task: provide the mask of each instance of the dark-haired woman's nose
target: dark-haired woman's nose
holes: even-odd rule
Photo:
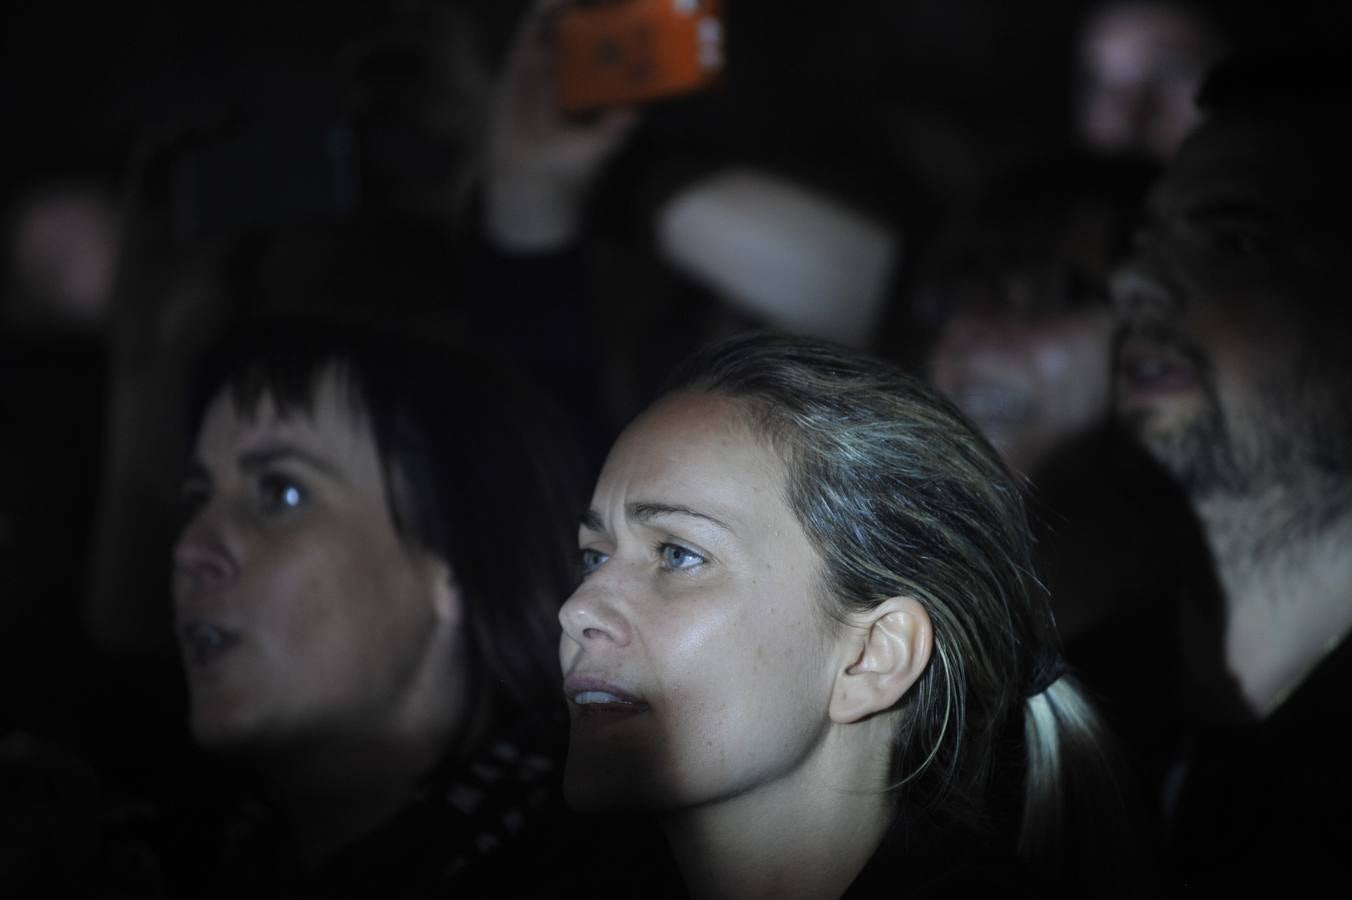
[[[585,580],[560,609],[559,618],[565,636],[584,648],[596,645],[627,646],[632,638],[632,629],[628,618],[614,598],[615,585],[606,584],[607,578],[598,573]]]
[[[219,590],[226,585],[238,570],[237,554],[233,551],[225,534],[223,524],[209,507],[203,507],[185,526],[173,548],[173,589],[176,600],[185,599],[188,595]]]

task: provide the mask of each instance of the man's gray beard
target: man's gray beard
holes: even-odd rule
[[[1184,489],[1195,503],[1217,495],[1242,495],[1252,482],[1236,458],[1233,440],[1222,411],[1214,384],[1204,373],[1199,373],[1200,388],[1204,398],[1203,413],[1181,428],[1165,432],[1153,431],[1149,428],[1149,412],[1129,415],[1126,423],[1151,455]]]
[[[1131,422],[1150,454],[1180,483],[1198,509],[1230,510],[1243,521],[1209,521],[1209,528],[1226,533],[1211,535],[1225,546],[1214,549],[1241,557],[1265,558],[1307,540],[1352,511],[1352,390],[1333,372],[1302,366],[1282,383],[1260,385],[1249,414],[1261,419],[1243,423],[1243,432],[1226,418],[1210,373],[1203,371],[1200,385],[1204,399],[1202,414],[1182,428],[1165,433],[1143,431],[1144,421]]]

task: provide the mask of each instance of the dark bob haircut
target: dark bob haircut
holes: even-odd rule
[[[322,380],[331,373],[349,402],[354,422],[369,429],[380,460],[392,519],[402,541],[447,560],[465,601],[471,711],[457,750],[467,751],[491,730],[528,723],[551,737],[564,716],[557,659],[559,607],[576,582],[576,510],[581,508],[581,468],[566,428],[525,386],[492,362],[462,348],[355,327],[298,320],[248,322],[225,335],[206,356],[190,395],[189,423],[195,435],[211,400],[227,389],[238,414],[252,416],[267,396],[283,417],[310,414]]]

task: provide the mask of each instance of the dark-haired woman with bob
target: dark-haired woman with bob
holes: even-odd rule
[[[558,605],[576,580],[572,540],[575,480],[566,448],[522,389],[485,361],[440,345],[311,322],[250,325],[223,341],[206,363],[194,406],[196,440],[183,490],[187,516],[173,552],[174,622],[190,693],[190,729],[200,747],[249,774],[254,790],[230,795],[217,847],[170,855],[186,873],[188,893],[238,895],[238,889],[312,896],[427,896],[451,887],[468,896],[520,883],[559,810],[555,737],[563,732],[555,653]]]
[[[936,393],[880,362],[813,340],[755,335],[733,339],[699,355],[678,372],[668,393],[625,430],[608,457],[579,532],[585,580],[562,608],[561,662],[573,721],[563,790],[576,809],[644,813],[657,819],[694,897],[913,896],[941,886],[1066,885],[1118,853],[1120,801],[1095,712],[1059,659],[1048,605],[1030,570],[1028,533],[1019,488],[988,443]]]

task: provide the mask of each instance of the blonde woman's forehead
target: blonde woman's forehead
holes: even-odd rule
[[[663,399],[629,426],[613,448],[599,480],[593,506],[605,516],[604,505],[651,504],[690,507],[726,523],[733,530],[752,534],[765,525],[757,519],[771,513],[793,519],[784,499],[785,474],[780,460],[751,430],[738,403],[708,394],[682,393]]]

